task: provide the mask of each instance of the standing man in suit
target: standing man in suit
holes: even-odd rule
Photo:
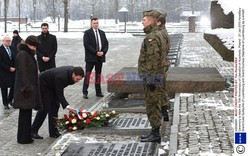
[[[13,49],[11,46],[11,39],[9,36],[5,36],[3,39],[3,43],[1,47],[0,48],[0,85],[2,97],[2,101],[5,109],[9,109],[9,104],[12,105],[13,95],[14,97],[14,91],[15,73],[15,60],[16,54],[15,54]],[[8,88],[10,88],[9,91],[8,93]]]
[[[101,91],[101,77],[102,65],[105,60],[106,52],[107,54],[109,44],[104,31],[103,31],[98,28],[99,26],[98,18],[92,18],[91,21],[91,28],[87,30],[84,34],[83,41],[85,49],[85,53],[86,71],[86,77],[84,78],[83,91],[83,98],[88,99],[88,91],[90,76],[93,68],[95,67],[95,84],[96,96],[100,97],[104,96]]]
[[[72,85],[80,81],[84,76],[84,70],[80,67],[66,66],[62,66],[60,67],[51,69],[43,72],[39,75],[41,98],[42,97],[43,110],[39,110],[37,113],[31,128],[31,137],[35,139],[42,139],[44,138],[40,136],[39,137],[38,132],[44,121],[48,113],[49,130],[50,136],[50,137],[54,138],[58,138],[61,134],[60,134],[55,126],[55,120],[58,116],[58,111],[60,106],[59,104],[60,102],[64,110],[66,108],[71,111],[72,111],[76,110],[75,109],[71,107],[65,98],[64,94],[64,90],[68,85]]]
[[[57,50],[57,40],[56,36],[49,33],[48,28],[49,30],[49,25],[46,23],[42,23],[41,26],[42,31],[41,35],[38,36],[38,38],[40,42],[40,44],[38,48],[36,53],[37,55],[37,59],[39,67],[39,71],[42,72],[52,68],[54,68],[56,67],[55,58]]]

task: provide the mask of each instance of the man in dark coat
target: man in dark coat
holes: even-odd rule
[[[61,66],[63,67],[54,68],[41,73],[40,72],[39,78],[40,82],[41,94],[43,106],[43,110],[38,111],[32,126],[32,134],[31,134],[34,139],[42,139],[44,138],[40,136],[39,137],[38,132],[44,121],[48,113],[49,115],[49,129],[50,137],[56,138],[60,136],[60,134],[55,126],[55,118],[59,117],[58,116],[59,104],[60,102],[64,110],[66,108],[73,112],[75,109],[69,106],[69,104],[65,98],[64,95],[64,87],[65,89],[68,85],[72,85],[75,83],[80,81],[84,76],[84,72],[82,68],[81,67],[65,66]]]
[[[13,38],[11,43],[11,47],[12,47],[15,53],[17,53],[17,47],[20,42],[21,44],[22,39],[19,35],[19,34],[18,30],[14,30],[13,33]]]
[[[2,97],[2,101],[5,109],[9,109],[9,104],[12,104],[13,96],[14,92],[15,74],[15,60],[16,54],[11,46],[11,39],[9,36],[5,36],[3,39],[3,44],[4,45],[0,46],[0,85]],[[8,88],[10,88],[9,93],[8,92]]]
[[[91,26],[93,27],[84,32],[83,42],[84,41],[85,52],[86,72],[86,76],[84,80],[83,91],[83,98],[88,99],[88,92],[87,90],[89,86],[89,82],[91,73],[93,68],[95,67],[95,84],[96,96],[100,97],[104,97],[101,91],[101,84],[100,86],[101,80],[102,63],[105,62],[105,57],[108,50],[109,45],[104,31],[98,29],[99,25],[98,19],[96,18],[92,18],[91,21]]]
[[[37,50],[36,55],[37,53],[37,58],[39,67],[39,71],[42,72],[49,69],[54,68],[56,67],[55,58],[57,50],[57,41],[56,36],[53,35],[49,33],[48,28],[49,27],[47,23],[42,23],[41,27],[42,31],[41,35],[38,36],[38,38],[40,42],[40,44]]]

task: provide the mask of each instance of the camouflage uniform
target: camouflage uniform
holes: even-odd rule
[[[160,36],[161,34],[162,38],[162,49],[164,54],[165,52],[165,56],[163,53],[163,56],[165,60],[165,61],[163,60],[165,73],[166,73],[167,73],[168,69],[170,64],[168,59],[168,55],[170,47],[170,39],[168,33],[166,29],[165,24],[162,25],[158,27],[159,31],[158,32]],[[161,101],[162,107],[165,107],[168,111],[169,107],[168,98],[166,87],[166,77],[167,75],[165,74],[165,76],[163,82],[164,87],[165,85],[165,89],[166,95],[164,97],[162,103]],[[167,14],[163,13],[159,16],[159,20],[161,18],[166,18],[166,15]]]
[[[163,37],[160,33],[157,26],[155,25],[151,25],[149,26],[144,28],[144,32],[147,34],[142,44],[139,58],[138,63],[138,70],[141,77],[143,78],[146,91],[145,95],[146,97],[146,110],[150,124],[151,124],[152,128],[159,128],[161,125],[161,120],[162,116],[161,109],[162,103],[168,102],[167,101],[167,96],[165,84],[166,62],[166,55],[164,50],[163,52],[162,42],[163,44]],[[153,77],[152,81],[148,81],[148,77]],[[154,75],[159,74],[158,77]]]

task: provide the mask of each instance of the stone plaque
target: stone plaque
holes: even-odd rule
[[[127,135],[138,136],[150,133],[151,129],[151,127],[146,114],[132,113],[122,113],[116,118],[114,118],[110,120],[107,126],[99,127],[101,128],[92,127],[84,129],[83,132],[85,134],[108,134],[112,135],[114,134],[123,135]]]
[[[137,142],[133,143],[71,143],[67,149],[63,152],[62,156],[157,156],[158,154],[158,144],[156,143],[146,143]]]

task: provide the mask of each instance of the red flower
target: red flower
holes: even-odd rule
[[[64,118],[67,119],[68,119],[68,115],[66,114],[64,114]]]
[[[96,112],[92,115],[95,117],[99,116],[98,115],[98,112]]]
[[[91,123],[91,120],[90,119],[86,119],[86,123],[89,124]]]
[[[71,125],[69,128],[68,126],[68,131],[72,131],[73,127]]]
[[[68,118],[68,121],[71,122],[72,122],[72,118]]]

